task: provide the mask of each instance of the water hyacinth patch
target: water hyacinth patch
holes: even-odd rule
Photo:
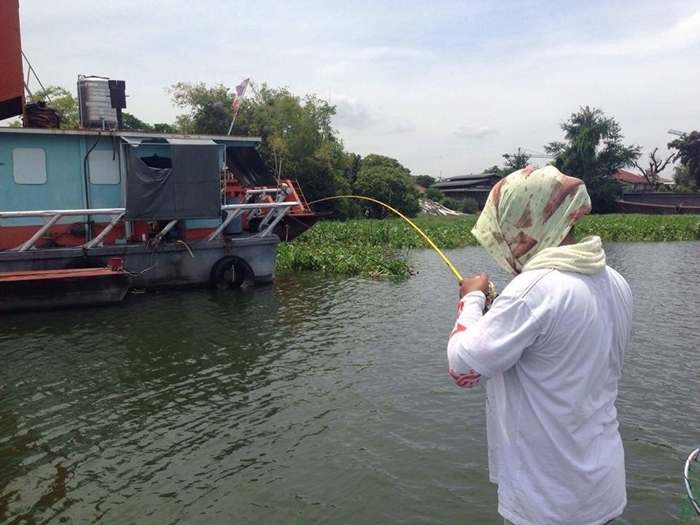
[[[326,221],[320,222],[290,243],[280,243],[276,270],[281,273],[307,271],[366,277],[407,277],[412,274],[408,262],[408,253],[410,249],[430,248],[424,238],[406,221],[397,218],[380,220]],[[614,214],[585,216],[578,221],[575,232],[577,239],[592,235],[599,235],[604,242],[648,242],[700,240],[700,215],[662,215]],[[455,248],[479,245],[470,232],[476,221],[476,216],[422,216],[411,220],[441,249]]]

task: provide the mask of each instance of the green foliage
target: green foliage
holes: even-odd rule
[[[438,181],[433,177],[428,175],[419,175],[414,177],[416,184],[423,187],[427,189]]]
[[[175,133],[176,129],[172,125],[164,123],[160,123],[152,125],[144,122],[135,116],[127,112],[122,112],[122,124],[124,129],[147,132]]]
[[[156,123],[151,126],[153,132],[170,133],[176,133],[177,131],[175,127],[173,125],[165,123]]]
[[[408,249],[430,248],[424,238],[407,222],[397,218],[386,220],[352,220],[344,222],[332,221],[320,222],[290,243],[280,243],[277,265],[277,271],[312,271],[369,277],[386,276],[408,277],[410,273],[408,262]],[[575,233],[577,240],[589,235],[599,235],[604,242],[643,242],[700,240],[700,215],[628,215],[616,214],[587,216],[583,217],[576,223]],[[421,216],[411,221],[441,249],[447,249],[479,245],[470,232],[478,218],[472,216]]]
[[[327,242],[310,249],[307,245],[291,243],[280,243],[278,251],[276,271],[280,273],[306,271],[352,276],[376,277],[402,277],[408,275],[410,270],[397,251],[387,247],[379,246],[368,246],[357,242],[350,244],[339,244],[331,242]]]
[[[620,187],[612,181],[613,177],[617,170],[634,164],[641,154],[641,148],[637,146],[623,146],[622,141],[623,137],[619,124],[612,118],[606,117],[600,109],[585,107],[580,108],[580,112],[572,114],[569,120],[559,125],[565,133],[566,142],[550,142],[544,149],[555,156],[553,165],[564,174],[580,178],[585,182],[590,195],[595,213],[604,213],[614,207],[614,201],[620,191]]]
[[[441,203],[445,199],[445,195],[441,191],[436,188],[428,187],[424,194],[427,198],[435,202]]]
[[[490,174],[491,173],[504,176],[509,174],[511,172],[508,172],[497,165],[494,165],[485,169],[484,169],[482,173],[486,174]]]
[[[183,133],[226,134],[230,125],[232,117],[232,111],[231,107],[235,93],[221,83],[210,88],[203,83],[178,82],[166,90],[177,107],[191,110],[189,114],[178,116],[176,120],[176,128]]]
[[[698,186],[695,180],[690,175],[689,167],[682,164],[674,167],[674,181],[676,182],[675,191],[684,193],[697,192]]]
[[[453,198],[447,197],[440,203],[445,207],[455,211],[460,211],[462,207],[462,206],[461,202]]]
[[[354,186],[361,166],[362,158],[360,155],[353,153],[348,153],[348,160],[344,175],[345,179],[348,181],[351,187]]]
[[[287,88],[272,88],[264,84],[256,88],[252,83],[248,95],[241,105],[234,124],[233,133],[237,135],[259,136],[262,140],[258,150],[273,174],[278,177],[296,179],[308,201],[314,201],[326,197],[351,191],[359,160],[347,154],[335,131],[331,126],[331,119],[335,112],[335,107],[311,94],[303,97],[294,96]],[[227,134],[233,117],[231,106],[235,93],[221,83],[208,88],[203,82],[195,84],[183,82],[172,85],[169,91],[174,102],[189,112],[178,117],[177,122],[182,132]],[[348,217],[358,206],[339,200],[320,203],[317,211],[334,211],[337,217]]]
[[[592,213],[597,214],[611,214],[616,212],[616,200],[622,193],[622,184],[611,178],[601,178],[586,184],[587,190],[591,199],[592,205]]]
[[[402,165],[395,159],[386,156],[375,154],[370,154],[362,159],[361,165],[361,169],[376,168],[389,169],[396,170],[410,177],[410,171]]]
[[[504,154],[503,156],[506,160],[504,163],[504,167],[501,174],[506,175],[523,169],[528,167],[531,156],[520,149],[519,148],[517,154]]]
[[[461,201],[461,212],[469,214],[474,214],[479,211],[479,207],[477,202],[474,198],[468,197]]]
[[[46,87],[44,91],[35,94],[36,101],[45,102],[47,106],[51,107],[57,110],[61,117],[61,121],[60,125],[61,129],[74,129],[78,127],[79,123],[79,107],[77,98],[69,91],[61,86],[51,85]]]
[[[419,195],[409,171],[396,160],[385,156],[371,154],[363,158],[354,189],[354,194],[374,199],[389,205],[408,217],[414,217],[420,210]],[[391,212],[386,208],[378,204],[370,203],[362,203],[368,218],[383,218],[388,216]]]
[[[133,115],[127,112],[122,112],[122,120],[124,128],[125,129],[137,131],[152,131],[152,126],[142,121]]]
[[[700,185],[700,132],[694,130],[693,132],[684,134],[677,139],[669,143],[667,147],[678,150],[676,158],[687,171],[687,179],[683,185],[688,188],[694,186],[696,192]]]
[[[576,223],[575,234],[577,239],[590,235],[599,235],[603,241],[646,242],[700,240],[700,215],[655,215],[633,214],[613,214],[611,215],[592,215],[583,217]]]

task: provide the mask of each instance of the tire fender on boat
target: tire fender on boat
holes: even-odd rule
[[[219,289],[230,288],[238,288],[247,280],[251,280],[255,277],[252,269],[245,260],[236,256],[227,256],[218,260],[212,267],[210,274],[210,282],[212,286]]]

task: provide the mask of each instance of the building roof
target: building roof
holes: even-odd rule
[[[644,176],[643,176],[619,169],[616,173],[615,177],[618,181],[633,184],[650,184]],[[673,185],[676,183],[674,181],[659,177],[658,184]]]
[[[632,184],[649,184],[646,178],[640,175],[636,174],[620,169],[619,168],[615,174],[615,178],[619,181]]]
[[[459,175],[447,178],[443,180],[437,182],[448,182],[467,181],[471,181],[483,179],[487,179],[492,176],[503,177],[495,173],[483,173],[479,174],[473,174]]]
[[[499,179],[503,177],[493,173],[483,173],[481,174],[459,175],[442,180],[432,185],[434,187],[443,191],[450,190],[469,189],[470,191],[476,186],[482,185],[491,187],[493,178],[495,177]]]

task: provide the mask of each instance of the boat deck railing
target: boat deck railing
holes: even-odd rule
[[[104,239],[125,217],[125,208],[94,208],[90,209],[48,210],[0,212],[0,219],[35,218],[41,218],[46,222],[25,242],[11,251],[23,252],[34,248],[36,242],[47,234],[50,229],[60,220],[66,217],[103,215],[110,217],[110,221],[101,233],[78,247],[88,249],[100,245]],[[221,206],[221,210],[226,212],[226,217],[222,222],[205,240],[210,242],[223,235],[224,230],[232,221],[246,212],[257,215],[264,215],[254,236],[259,237],[265,237],[270,235],[275,227],[292,207],[299,205],[299,202],[247,202],[260,194],[265,195],[268,190],[254,190],[249,197],[247,194],[242,204],[225,204]],[[166,236],[168,232],[174,228],[179,221],[171,219],[154,237],[159,240]]]

